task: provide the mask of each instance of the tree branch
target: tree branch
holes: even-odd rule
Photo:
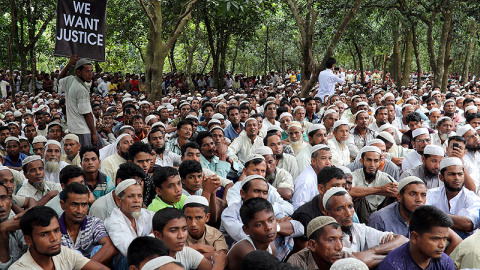
[[[191,0],[186,4],[184,13],[180,15],[175,26],[172,31],[172,35],[170,37],[166,42],[166,43],[168,47],[179,37],[188,21],[191,17],[191,13],[194,7],[199,0]]]
[[[158,31],[154,22],[154,16],[150,13],[145,5],[145,3],[143,3],[143,0],[136,0],[141,6],[145,14],[149,20],[153,27],[155,32],[157,33]]]

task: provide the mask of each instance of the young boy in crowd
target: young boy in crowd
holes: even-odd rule
[[[186,217],[188,233],[186,244],[190,247],[198,251],[203,254],[205,258],[210,259],[215,252],[222,252],[226,254],[228,250],[228,247],[226,243],[225,238],[219,230],[206,224],[209,220],[210,216],[208,202],[204,196],[191,195],[185,201],[183,210]]]
[[[156,212],[164,208],[170,207],[169,208],[173,207],[179,209],[183,209],[184,200],[188,197],[182,193],[182,184],[176,168],[170,167],[160,167],[154,172],[153,177],[153,183],[154,181],[156,195],[152,202],[147,209],[151,211]]]

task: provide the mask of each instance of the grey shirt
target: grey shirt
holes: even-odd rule
[[[383,172],[384,172],[391,176],[396,180],[398,181],[400,176],[398,166],[396,165],[391,161],[386,159],[385,162],[384,169],[383,167]],[[355,161],[346,165],[352,172],[363,167],[358,159]]]
[[[406,220],[400,215],[399,208],[399,203],[395,202],[371,214],[368,224],[367,225],[380,231],[388,232],[392,232],[396,234],[402,235],[409,238],[409,226]]]
[[[444,185],[442,181],[440,180],[438,174],[437,176],[425,175],[423,164],[412,168],[402,173],[401,177],[400,175],[400,180],[409,176],[416,176],[423,180],[427,187],[427,189],[436,188]]]

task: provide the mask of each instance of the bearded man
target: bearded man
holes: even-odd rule
[[[45,180],[54,182],[59,184],[59,174],[62,169],[69,164],[61,160],[61,146],[59,142],[54,140],[48,140],[45,146],[44,163],[45,161]]]
[[[302,127],[300,123],[296,121],[292,121],[288,127],[288,141],[293,149],[294,150],[294,154],[297,155],[303,148],[308,147],[308,143],[304,141],[303,136],[303,132]]]
[[[101,171],[112,179],[116,179],[116,173],[120,165],[128,161],[128,149],[133,143],[133,139],[131,135],[124,133],[117,138],[116,143],[117,153],[108,157],[102,162],[101,167]]]

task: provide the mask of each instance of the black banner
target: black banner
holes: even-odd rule
[[[69,57],[73,54],[76,54],[80,57],[98,61],[105,61],[105,37],[106,15],[106,8],[107,0],[57,0],[57,18],[56,41],[54,55],[59,56]]]

